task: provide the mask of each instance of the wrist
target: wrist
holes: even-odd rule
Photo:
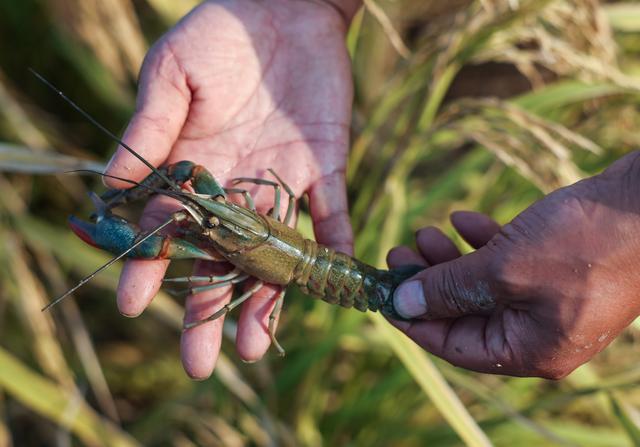
[[[318,3],[322,3],[332,8],[338,12],[342,17],[348,27],[351,21],[358,10],[362,4],[362,0],[314,0]]]

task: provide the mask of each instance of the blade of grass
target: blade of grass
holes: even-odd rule
[[[136,78],[146,51],[146,44],[131,2],[127,0],[114,2],[107,2],[96,0],[67,0],[68,5],[63,5],[57,2],[51,1],[49,7],[52,14],[57,18],[55,25],[90,49],[92,54],[100,61],[103,69],[109,71],[116,80],[123,86],[129,81]]]
[[[640,446],[640,412],[635,408],[624,400],[619,398],[616,393],[608,393],[609,400],[613,410],[613,412],[616,417],[634,446]]]
[[[382,28],[384,33],[387,37],[395,50],[397,51],[399,55],[406,59],[410,57],[411,52],[404,42],[388,16],[382,8],[373,0],[364,0],[364,6],[378,22]]]
[[[67,300],[61,304],[61,310],[79,358],[87,377],[100,409],[114,421],[119,424],[120,420],[115,402],[111,393],[101,365],[90,336],[81,314],[75,301]],[[35,254],[35,259],[53,287],[56,296],[68,289],[68,286],[64,280],[60,267],[53,257],[50,252],[39,247],[31,246]]]
[[[4,233],[3,237],[5,244],[4,251],[11,254],[12,260],[10,264],[17,293],[14,297],[14,306],[19,309],[25,325],[30,331],[34,354],[40,365],[47,374],[69,389],[74,388],[73,374],[66,361],[61,347],[54,332],[54,325],[50,314],[43,314],[40,310],[45,303],[45,295],[42,286],[33,275],[27,263],[23,247],[19,243],[20,239],[17,235]]]
[[[58,385],[33,371],[5,349],[0,346],[0,388],[4,388],[9,394],[29,408],[63,427],[68,429],[86,444],[93,446],[108,445],[114,447],[131,447],[140,445],[133,438],[99,415],[90,407],[75,392]],[[64,409],[74,406],[78,407],[73,418],[66,418]]]
[[[496,390],[488,386],[473,375],[465,374],[458,369],[447,365],[445,369],[441,369],[444,377],[457,386],[464,389],[495,407],[498,410],[508,419],[537,434],[549,441],[561,445],[567,445],[566,441],[537,422],[523,414],[509,402],[496,395]]]
[[[172,25],[185,15],[192,9],[197,6],[199,2],[196,0],[183,0],[179,2],[176,2],[172,0],[147,0],[147,2],[155,11],[160,16],[161,16],[167,25]]]
[[[634,2],[619,2],[611,4],[604,4],[602,7],[612,27],[617,30],[620,31],[632,33],[640,31],[640,5]]]
[[[349,54],[351,59],[353,60],[357,49],[358,41],[360,37],[360,31],[362,27],[362,22],[364,14],[364,9],[360,8],[356,13],[352,20],[347,34],[346,43]]]
[[[2,387],[0,387],[0,446],[9,447],[13,445],[11,441],[11,434],[8,427],[6,423],[5,410],[4,393]]]
[[[35,148],[43,148],[48,146],[48,139],[31,120],[27,112],[20,102],[16,99],[13,86],[9,82],[0,70],[0,116],[4,118],[8,124],[8,128],[15,136],[19,141],[23,141],[27,144]]]
[[[86,169],[101,172],[106,168],[104,163],[97,162],[64,155],[50,151],[44,152],[36,151],[26,147],[0,142],[0,172],[8,172],[45,175],[49,174],[64,173],[68,171]]]
[[[468,446],[492,446],[491,442],[464,406],[425,352],[412,341],[392,327],[381,315],[370,313],[369,316],[376,326],[377,330],[383,333],[386,340],[422,390],[431,400],[443,416],[464,442]]]
[[[579,81],[571,80],[562,80],[550,84],[540,89],[533,92],[529,92],[513,99],[514,103],[531,113],[540,114],[574,104],[614,95],[621,95],[629,92],[618,85],[607,83],[596,83],[590,84]]]
[[[573,447],[583,446],[596,447],[625,447],[630,445],[627,440],[624,434],[609,428],[596,427],[592,426],[588,423],[582,423],[571,420],[564,420],[550,419],[543,422],[545,428],[566,440]],[[541,446],[557,446],[562,445],[548,442],[536,436],[531,436],[531,433],[523,432],[522,427],[511,425],[503,425],[492,431],[492,437],[495,441],[496,445],[507,446],[517,445],[530,446],[540,445]],[[519,439],[519,442],[514,442],[514,439]]]

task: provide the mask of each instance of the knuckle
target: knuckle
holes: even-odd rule
[[[550,380],[555,380],[555,381],[563,379],[569,375],[575,368],[569,368],[561,366],[560,367],[548,366],[538,368],[534,369],[532,376],[538,377]]]
[[[526,364],[523,365],[527,376],[538,377],[550,380],[560,380],[566,377],[578,367],[581,364],[573,359],[563,359],[554,355],[537,353],[532,353],[525,358]],[[530,359],[527,362],[526,358]]]
[[[520,259],[512,250],[505,250],[493,256],[490,256],[486,266],[487,277],[493,291],[499,296],[508,298],[522,294],[528,287],[530,279],[527,273],[530,271],[530,265],[528,265],[526,260]]]
[[[168,117],[162,117],[149,115],[143,108],[137,112],[132,121],[133,121],[135,126],[143,128],[148,132],[153,132],[157,134],[166,134],[169,121],[170,121]]]
[[[459,288],[457,280],[457,273],[458,269],[455,264],[444,270],[443,274],[437,276],[438,279],[435,285],[435,290],[438,290],[443,298],[442,301],[442,308],[443,316],[452,315],[459,315],[464,313],[465,307]],[[427,284],[426,290],[430,290]]]
[[[505,284],[509,282],[509,276],[507,273],[507,266],[505,261],[502,256],[492,256],[487,265],[487,270],[489,278],[497,284],[501,285]]]
[[[425,284],[425,290],[437,290],[441,298],[440,309],[433,309],[433,313],[432,317],[441,317],[465,315],[474,313],[486,307],[486,298],[478,284],[469,284],[466,277],[459,264],[454,262],[443,269],[440,275],[435,275],[436,283],[432,285],[431,289],[429,284]]]

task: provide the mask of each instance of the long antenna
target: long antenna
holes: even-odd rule
[[[143,183],[117,176],[103,173],[89,169],[78,169],[74,170],[65,171],[65,173],[84,173],[93,174],[109,178],[111,178],[140,187],[152,192],[170,197],[182,202],[184,207],[184,201],[187,201],[201,210],[204,208],[197,202],[193,200],[190,194],[186,193],[181,190],[177,191],[168,191],[146,185]]]
[[[85,277],[75,286],[45,306],[42,310],[44,312],[61,301],[75,291],[92,279],[96,275],[116,262],[125,256],[155,234],[170,224],[175,221],[181,220],[186,216],[181,212],[177,212],[168,220],[155,228],[125,251],[118,255],[89,275]]]
[[[169,186],[175,190],[181,190],[174,182],[152,165],[138,153],[110,131],[102,125],[87,112],[81,108],[61,91],[52,84],[41,75],[33,69],[29,67],[29,71],[47,86],[61,97],[77,111],[95,126],[124,148],[138,159],[154,173],[167,183]]]

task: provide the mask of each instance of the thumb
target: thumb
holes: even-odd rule
[[[136,110],[124,134],[122,140],[154,166],[158,166],[165,161],[180,133],[188,112],[190,97],[190,92],[185,75],[170,51],[160,43],[159,47],[150,51],[142,67],[139,83]],[[138,181],[149,175],[149,169],[120,145],[106,168],[105,173]],[[110,178],[105,178],[106,185],[115,188],[129,188],[130,184]]]
[[[394,293],[394,307],[400,315],[407,319],[419,318],[428,319],[452,318],[471,314],[486,313],[495,307],[497,294],[495,288],[496,282],[493,277],[490,259],[491,253],[483,248],[454,260],[436,265],[426,269],[401,284]]]

